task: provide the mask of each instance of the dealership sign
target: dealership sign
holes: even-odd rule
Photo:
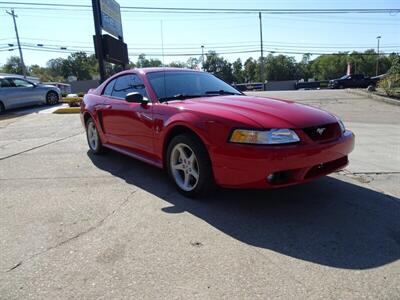
[[[121,18],[120,5],[116,1],[112,0],[100,0],[101,25],[102,29],[119,38],[123,38],[122,25]]]

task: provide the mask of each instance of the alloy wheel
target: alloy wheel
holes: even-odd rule
[[[173,177],[176,183],[182,190],[187,191],[191,191],[195,189],[199,181],[200,172],[199,171],[199,166],[197,158],[194,152],[187,144],[180,143],[175,146],[171,152],[170,165]]]
[[[98,145],[99,141],[98,133],[96,128],[94,122],[90,122],[88,123],[87,134],[89,145],[92,150],[96,150]]]

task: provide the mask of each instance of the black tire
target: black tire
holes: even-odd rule
[[[344,89],[344,86],[343,85],[339,85],[338,89],[339,88],[340,89]]]
[[[89,118],[86,123],[86,135],[89,148],[92,153],[96,155],[103,153],[104,149],[95,123],[92,118]],[[93,141],[93,136],[90,134],[93,134],[92,130],[95,130],[95,132],[97,136],[97,141],[95,144]]]
[[[59,97],[58,93],[57,93],[53,91],[49,91],[46,95],[46,104],[50,105],[54,105],[59,103]]]
[[[215,187],[215,183],[212,170],[211,162],[207,151],[200,139],[191,134],[181,134],[173,138],[168,145],[166,156],[167,169],[169,176],[179,192],[185,196],[192,198],[209,194]],[[181,188],[174,174],[176,171],[172,170],[173,150],[180,145],[184,145],[188,146],[195,156],[196,160],[196,165],[198,169],[198,178],[197,183],[192,190],[185,190]],[[182,172],[183,176],[186,171],[180,170]]]
[[[5,112],[5,108],[2,102],[0,102],[0,114],[1,114]]]

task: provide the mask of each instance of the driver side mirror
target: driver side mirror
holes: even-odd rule
[[[148,104],[149,100],[148,99],[143,97],[144,96],[137,92],[131,92],[133,93],[128,93],[125,98],[126,101],[131,103],[135,103]]]

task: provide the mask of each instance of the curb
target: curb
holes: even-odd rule
[[[75,114],[80,113],[80,107],[68,107],[64,108],[60,108],[54,111],[53,113],[56,114]]]
[[[394,105],[400,106],[400,100],[397,100],[382,96],[369,92],[363,90],[351,89],[347,89],[346,91],[351,94],[353,94],[367,97],[374,100],[381,102],[383,102]]]

